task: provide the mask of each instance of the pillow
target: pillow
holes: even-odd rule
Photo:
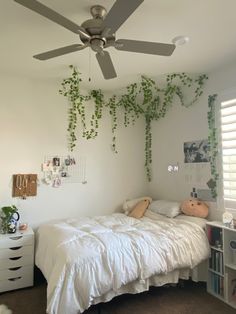
[[[147,199],[143,200],[137,203],[131,211],[128,216],[139,219],[140,218],[142,218],[148,207],[150,203],[151,202]]]
[[[143,200],[148,200],[150,204],[152,201],[152,199],[153,198],[145,196],[147,197],[141,197],[136,199],[130,200],[128,200],[123,203],[123,207],[122,207],[124,212],[126,213],[124,214],[128,214],[134,207],[137,203]]]
[[[151,203],[149,207],[150,210],[156,213],[164,215],[170,218],[173,218],[181,213],[180,208],[180,203],[172,201],[160,200],[156,200]]]
[[[208,205],[202,201],[197,199],[188,199],[190,200],[185,200],[181,205],[181,209],[184,214],[186,215],[203,218],[206,218],[208,215],[209,210],[208,209]]]

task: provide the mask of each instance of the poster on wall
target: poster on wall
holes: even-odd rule
[[[188,142],[184,142],[184,162],[187,163],[201,163],[210,162],[210,150],[209,143],[207,139],[203,140],[201,140]]]

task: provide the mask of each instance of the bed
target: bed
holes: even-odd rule
[[[145,216],[140,219],[129,217],[124,214],[115,214],[90,218],[70,219],[45,224],[39,227],[36,237],[36,264],[42,272],[48,282],[47,293],[47,314],[80,314],[94,304],[111,300],[115,296],[126,293],[137,293],[148,290],[150,286],[159,286],[169,283],[176,283],[180,279],[188,279],[191,275],[191,270],[203,261],[209,256],[209,245],[202,225],[198,222],[178,217],[178,219],[170,219],[147,210]]]

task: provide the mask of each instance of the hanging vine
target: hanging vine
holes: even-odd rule
[[[79,124],[82,129],[82,137],[89,139],[95,138],[98,134],[99,122],[102,118],[103,109],[108,108],[111,117],[112,147],[115,153],[117,152],[116,141],[116,132],[118,124],[117,113],[117,109],[122,109],[124,113],[124,125],[125,127],[136,122],[142,116],[144,116],[146,125],[145,128],[145,165],[148,181],[151,181],[152,176],[151,172],[152,156],[152,134],[151,125],[153,120],[157,120],[164,117],[174,101],[175,96],[178,97],[182,106],[188,107],[194,104],[202,94],[204,85],[208,77],[204,74],[194,79],[189,76],[185,73],[176,73],[167,75],[165,87],[158,87],[155,81],[145,76],[141,76],[141,82],[131,84],[126,87],[126,91],[123,95],[119,96],[114,95],[106,101],[101,90],[92,90],[86,95],[82,94],[80,88],[81,79],[78,70],[71,65],[72,73],[70,77],[62,81],[62,88],[58,91],[69,100],[69,111],[68,115],[69,121],[68,127],[69,143],[69,149],[73,151],[77,138],[75,134]],[[184,88],[193,88],[196,86],[193,99],[187,103],[184,98]],[[86,102],[90,100],[94,100],[94,112],[90,117],[86,116]]]
[[[208,123],[209,133],[208,140],[210,147],[210,161],[211,173],[212,177],[210,187],[213,199],[217,197],[217,181],[219,177],[219,175],[217,171],[217,159],[218,149],[217,132],[215,120],[215,103],[217,98],[217,94],[213,94],[208,97],[208,108],[209,110],[207,115],[208,119]]]

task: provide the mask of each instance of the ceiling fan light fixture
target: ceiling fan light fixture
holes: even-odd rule
[[[94,37],[96,38],[92,38],[90,42],[90,45],[93,51],[97,52],[101,52],[103,49],[105,44],[105,40],[104,40],[100,38]]]
[[[190,40],[188,36],[184,36],[180,35],[181,36],[176,36],[176,37],[172,39],[172,43],[177,46],[181,46],[187,44],[189,41]]]

